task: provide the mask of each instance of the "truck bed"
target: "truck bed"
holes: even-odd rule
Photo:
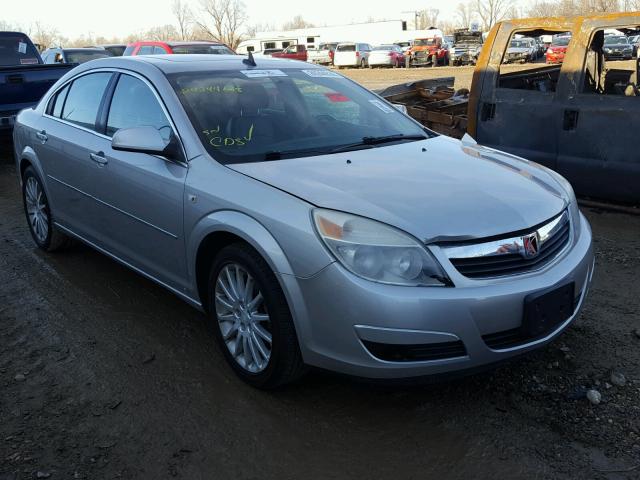
[[[0,66],[0,129],[12,128],[15,115],[21,110],[35,105],[55,82],[75,66],[74,65],[58,64],[36,64],[30,65]]]
[[[392,86],[376,93],[392,103],[405,106],[409,115],[425,126],[439,133],[456,138],[462,138],[467,130],[468,91],[462,90],[456,92],[453,87],[455,79],[451,77],[438,79],[425,80]]]

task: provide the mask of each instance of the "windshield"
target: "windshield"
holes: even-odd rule
[[[26,65],[31,64],[36,64],[40,63],[37,51],[30,41],[23,35],[0,35],[0,66]]]
[[[572,38],[567,37],[563,37],[554,39],[552,46],[568,46],[571,39]]]
[[[111,55],[105,52],[95,51],[66,50],[65,53],[67,63],[74,64],[80,64],[94,59],[111,57]]]
[[[324,69],[300,69],[266,70],[253,69],[238,71],[188,72],[169,75],[169,79],[180,99],[204,145],[212,156],[222,163],[243,163],[326,154],[342,147],[375,148],[370,144],[363,144],[363,140],[394,135],[428,137],[435,135],[425,130],[383,100],[338,74]]]
[[[418,39],[414,41],[414,46],[432,46],[437,45],[437,39],[435,38],[431,38],[427,39]]]
[[[605,37],[604,43],[605,45],[618,44],[628,44],[628,41],[626,37],[622,36],[607,36],[609,37]]]
[[[195,45],[187,45],[173,46],[172,50],[174,54],[219,54],[232,55],[235,53],[224,45],[193,44]]]

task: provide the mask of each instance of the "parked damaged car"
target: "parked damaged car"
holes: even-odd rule
[[[270,58],[248,59],[230,54],[209,62],[204,55],[113,57],[83,64],[61,79],[35,108],[19,113],[13,137],[26,217],[35,244],[50,252],[78,239],[153,280],[207,314],[212,333],[231,368],[248,384],[267,389],[296,380],[309,365],[366,378],[393,379],[473,371],[545,346],[569,326],[585,303],[594,269],[591,227],[579,210],[570,184],[552,170],[495,150],[434,133],[371,92],[335,72],[305,63]]]
[[[634,56],[634,46],[629,41],[627,37],[623,35],[608,35],[610,36],[605,36],[603,50],[605,60],[631,60]]]
[[[455,66],[466,65],[475,65],[481,52],[483,44],[483,37],[482,32],[463,29],[454,32],[454,40],[453,47],[450,54],[451,56],[451,64]]]
[[[468,98],[453,89],[453,79],[446,85],[431,86],[419,83],[402,86],[380,93],[393,102],[404,105],[409,114],[431,128],[460,138],[467,132],[482,145],[506,151],[552,168],[568,179],[580,195],[594,198],[626,203],[640,204],[640,156],[636,155],[637,133],[640,129],[640,67],[637,60],[621,60],[607,57],[605,30],[614,29],[623,33],[636,32],[640,26],[640,12],[566,18],[527,19],[502,22],[494,27],[488,37],[475,70]],[[516,35],[559,35],[549,49],[562,48],[549,64],[533,63],[514,71],[501,68]]]

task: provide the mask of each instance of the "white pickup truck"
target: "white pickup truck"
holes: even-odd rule
[[[312,63],[324,65],[329,65],[333,64],[333,60],[335,49],[337,45],[337,41],[336,43],[321,43],[317,49],[311,49],[307,50],[307,62]]]

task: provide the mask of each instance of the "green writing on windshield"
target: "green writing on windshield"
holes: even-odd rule
[[[211,86],[194,87],[182,88],[180,93],[184,94],[209,93],[212,94],[242,94],[242,87],[235,85],[227,85],[223,86],[217,85],[209,85]]]
[[[210,145],[216,148],[225,147],[241,147],[252,141],[254,129],[254,125],[252,123],[245,136],[237,137],[220,135],[220,126],[207,130],[203,130],[204,135],[206,136]]]

